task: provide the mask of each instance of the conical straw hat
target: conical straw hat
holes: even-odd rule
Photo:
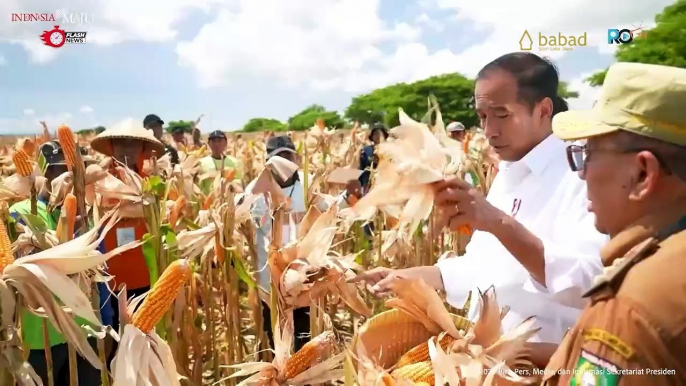
[[[147,156],[151,156],[154,150],[156,156],[161,157],[164,153],[165,149],[163,144],[154,136],[151,130],[147,130],[140,125],[137,121],[130,119],[118,124],[104,131],[95,137],[91,142],[91,148],[94,150],[107,156],[113,156],[112,139],[136,139],[145,142],[144,153]]]
[[[426,343],[434,334],[425,327],[422,323],[403,311],[397,309],[393,309],[381,313],[369,319],[359,330],[353,338],[352,347],[353,354],[357,356],[357,345],[361,343],[370,359],[375,365],[388,369],[395,365],[401,356],[421,343]],[[466,331],[473,325],[469,320],[457,315],[451,314],[458,330]]]

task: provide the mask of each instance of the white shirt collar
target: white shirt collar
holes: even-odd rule
[[[524,167],[530,171],[536,176],[540,176],[556,157],[564,157],[565,142],[560,139],[551,133],[547,138],[542,141],[521,159],[515,162],[501,161],[501,169],[518,169]]]

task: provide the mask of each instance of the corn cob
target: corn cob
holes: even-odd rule
[[[397,383],[395,379],[389,374],[385,372],[381,375],[381,377],[380,381],[381,381],[379,386],[395,386]]]
[[[17,149],[12,156],[13,163],[14,163],[18,174],[24,177],[31,175],[32,171],[31,163],[27,154],[23,149]]]
[[[466,236],[470,236],[473,234],[473,230],[470,225],[462,225],[458,227],[458,233]]]
[[[33,157],[35,153],[36,147],[36,145],[34,141],[29,138],[25,138],[22,145],[22,148],[26,153],[29,157]]]
[[[285,368],[284,377],[287,380],[292,379],[314,365],[322,362],[333,350],[335,343],[335,336],[333,332],[328,331],[319,335],[306,344],[297,352],[287,360]]]
[[[396,368],[400,368],[409,365],[430,360],[428,343],[424,342],[416,346],[401,356],[395,366]],[[446,334],[441,339],[439,343],[442,349],[444,350],[455,340],[451,336]]]
[[[57,136],[63,151],[63,152],[67,166],[70,170],[76,165],[76,144],[74,139],[74,135],[69,127],[65,125],[60,125],[57,130]]]
[[[180,259],[173,262],[168,266],[147,295],[141,306],[137,309],[132,318],[132,324],[138,328],[147,335],[152,329],[161,319],[170,307],[184,284],[188,281],[191,275],[191,270],[190,263],[184,259]]]
[[[413,382],[425,382],[433,386],[435,383],[435,378],[432,366],[429,361],[420,362],[412,364],[401,367],[393,371],[392,375],[398,378],[409,380]]]
[[[182,210],[186,207],[187,201],[184,195],[180,195],[176,200],[172,209],[170,213],[169,220],[169,225],[174,228],[178,220]]]
[[[213,198],[212,194],[209,194],[206,198],[202,207],[203,210],[209,210],[212,204]]]
[[[4,268],[11,264],[14,260],[14,258],[9,237],[8,232],[3,220],[0,219],[0,275],[3,272]]]
[[[77,199],[72,193],[68,193],[65,198],[62,206],[61,213],[61,218],[57,226],[56,234],[61,237],[62,231],[62,227],[66,225],[66,232],[67,240],[73,239],[74,233],[74,228],[76,216],[77,206]]]

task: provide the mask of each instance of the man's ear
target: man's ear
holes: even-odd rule
[[[554,107],[553,101],[550,98],[546,97],[539,104],[540,118],[549,120],[552,116],[553,111]]]
[[[631,189],[630,194],[630,198],[639,201],[645,200],[649,195],[653,193],[657,186],[661,173],[664,173],[660,165],[660,163],[653,153],[646,151],[642,151],[637,154],[634,159],[636,169],[633,177],[634,185]]]

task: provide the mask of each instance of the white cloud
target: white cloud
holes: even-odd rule
[[[599,87],[593,87],[586,83],[585,79],[595,73],[604,69],[599,69],[587,72],[582,74],[576,78],[571,80],[568,85],[569,90],[578,92],[580,97],[568,99],[569,107],[570,110],[583,110],[592,108],[600,94],[601,88]]]
[[[78,122],[74,120],[72,114],[67,112],[61,112],[59,113],[52,113],[41,116],[36,116],[33,114],[26,114],[26,116],[22,118],[0,118],[0,134],[28,134],[41,133],[43,129],[40,123],[41,121],[45,121],[50,131],[54,131],[60,124],[66,124],[75,128],[74,124],[78,124]],[[24,113],[31,109],[25,109]],[[77,129],[81,129],[79,125]]]
[[[55,25],[68,30],[67,26],[88,31],[87,43],[109,45],[127,41],[168,42],[174,40],[177,35],[176,24],[189,14],[189,10],[198,9],[209,12],[215,4],[230,4],[233,0],[120,0],[115,2],[108,0],[67,0],[68,8],[61,9],[74,20],[74,24],[65,23],[61,17],[56,17],[55,22],[0,22],[0,42],[7,42],[21,45],[28,52],[33,63],[44,64],[56,58],[63,50],[45,46],[38,36],[46,29],[51,29]],[[0,5],[0,15],[7,17],[16,12],[57,14],[58,9],[54,2],[47,0],[1,0]]]
[[[27,108],[23,110],[23,114],[26,116],[32,116],[36,113],[35,112],[33,109]]]
[[[445,26],[440,22],[431,18],[427,13],[422,13],[415,18],[414,21],[417,25],[422,25],[427,27],[437,32],[441,32],[444,30]]]
[[[403,22],[390,27],[378,17],[378,0],[323,0],[318,1],[242,0],[237,11],[223,10],[215,21],[204,26],[193,40],[180,43],[177,47],[180,65],[194,68],[203,86],[218,86],[228,84],[232,78],[248,75],[272,78],[286,84],[321,84],[344,74],[359,72],[364,64],[376,62],[384,57],[380,47],[383,43],[413,42],[419,37],[419,29]]]
[[[85,105],[81,107],[79,111],[83,114],[88,114],[93,113],[93,108],[87,105]]]
[[[0,55],[0,66],[4,66],[8,63],[4,56]]]
[[[439,24],[425,13],[420,14],[411,24],[402,23],[393,27],[385,25],[378,15],[378,0],[338,0],[282,2],[278,0],[240,0],[237,9],[223,10],[215,21],[204,26],[193,40],[177,44],[179,64],[194,69],[202,86],[207,87],[227,85],[233,79],[244,76],[266,77],[288,85],[306,84],[317,90],[340,90],[359,92],[401,81],[411,81],[446,72],[459,72],[473,77],[483,65],[502,54],[519,50],[519,39],[526,28],[537,38],[537,32],[548,34],[587,34],[587,47],[576,48],[612,53],[613,48],[606,44],[607,29],[637,23],[642,19],[651,19],[672,0],[643,1],[633,0],[622,4],[621,10],[612,4],[588,0],[570,0],[562,3],[545,0],[525,0],[518,2],[503,0],[483,0],[472,2],[460,0],[423,0],[420,5],[424,9],[454,10],[458,20],[478,29],[484,42],[469,47],[458,53],[445,48],[432,52],[418,39],[422,27],[435,27]],[[564,51],[532,51],[556,60],[565,55]],[[392,52],[383,52],[384,43],[391,43]]]

